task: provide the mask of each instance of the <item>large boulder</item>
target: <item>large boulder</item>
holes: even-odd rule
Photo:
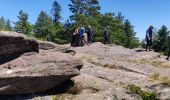
[[[39,52],[39,43],[34,39],[26,37],[25,35],[14,32],[0,31],[0,56],[4,56],[18,53],[22,53],[34,51],[35,52]]]
[[[75,57],[71,56],[72,55],[62,53],[57,51],[44,50],[40,50],[40,52],[38,53],[32,52],[26,53],[20,56],[20,57],[8,62],[1,65],[0,66],[0,94],[4,95],[9,94],[25,94],[41,92],[45,91],[54,87],[71,78],[80,74],[79,70],[80,70],[83,65],[82,61],[75,59]]]

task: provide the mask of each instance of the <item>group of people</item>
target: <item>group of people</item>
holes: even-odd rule
[[[91,26],[88,26],[87,33],[86,32],[83,24],[80,28],[79,26],[77,29],[76,28],[72,36],[71,46],[84,46],[86,44],[87,45],[92,44],[92,40],[93,34],[94,34],[92,29]]]
[[[88,47],[91,43],[92,44],[93,37],[94,33],[92,27],[89,25],[86,32],[86,30],[85,29],[83,24],[81,27],[76,28],[73,34],[72,33],[72,37],[71,46],[77,47],[75,46],[81,46],[88,45]],[[109,27],[107,26],[106,25],[104,32],[103,36],[104,34],[104,44],[108,43],[109,45],[110,43],[109,34],[108,29],[109,31]]]
[[[152,43],[153,30],[153,26],[151,26],[147,29],[146,34],[146,51],[151,51]],[[169,60],[170,54],[170,34],[169,32],[168,41],[168,45],[169,49],[167,58],[165,59]]]

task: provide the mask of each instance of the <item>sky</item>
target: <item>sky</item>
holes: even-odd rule
[[[140,39],[144,39],[147,28],[151,25],[152,25],[157,29],[161,29],[159,28],[163,25],[166,25],[170,30],[170,0],[98,0],[101,7],[101,13],[111,12],[115,13],[120,12],[125,16],[125,18],[130,20],[132,25],[134,26],[134,31],[137,32],[136,36]],[[6,18],[4,19],[9,19],[14,22],[18,20],[17,17],[18,14],[20,10],[24,10],[23,11],[28,13],[29,15],[29,23],[30,21],[33,25],[35,23],[39,14],[42,10],[48,12],[46,13],[50,14],[50,10],[52,7],[53,1],[55,0],[1,0],[0,7],[0,16],[4,16]],[[69,10],[68,4],[70,4],[70,0],[57,0],[61,6],[62,8],[62,13],[61,11],[62,17],[62,22],[63,22],[68,19],[71,14],[71,12]]]

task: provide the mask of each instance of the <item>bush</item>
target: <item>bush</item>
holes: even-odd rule
[[[127,87],[130,92],[130,93],[135,94],[139,94],[137,95],[142,96],[140,97],[144,100],[159,100],[157,98],[157,94],[153,92],[151,93],[143,91],[142,91],[140,87],[133,85],[128,85]]]

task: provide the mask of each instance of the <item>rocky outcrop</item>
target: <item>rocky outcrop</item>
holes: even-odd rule
[[[81,61],[76,59],[72,56],[68,54],[64,54],[56,51],[55,52],[49,51],[40,51],[40,53],[33,53],[35,52],[26,53],[22,55],[18,58],[4,64],[0,65],[0,94],[24,94],[42,92],[49,89],[54,87],[59,84],[71,78],[80,74],[79,70],[81,69],[82,65],[83,65]]]
[[[30,94],[39,92],[43,92],[56,86],[66,81],[75,76],[80,75],[80,70],[83,65],[83,63],[79,60],[69,54],[63,53],[62,52],[66,48],[56,44],[50,42],[46,42],[38,41],[35,39],[29,38],[22,34],[21,34],[14,32],[7,32],[1,31],[0,34],[0,95],[13,94]],[[39,51],[39,47],[40,45],[40,49]]]
[[[26,37],[25,35],[14,32],[10,32],[0,31],[0,56],[4,56],[18,53],[22,53],[34,51],[35,52],[39,52],[39,43],[34,39]]]

